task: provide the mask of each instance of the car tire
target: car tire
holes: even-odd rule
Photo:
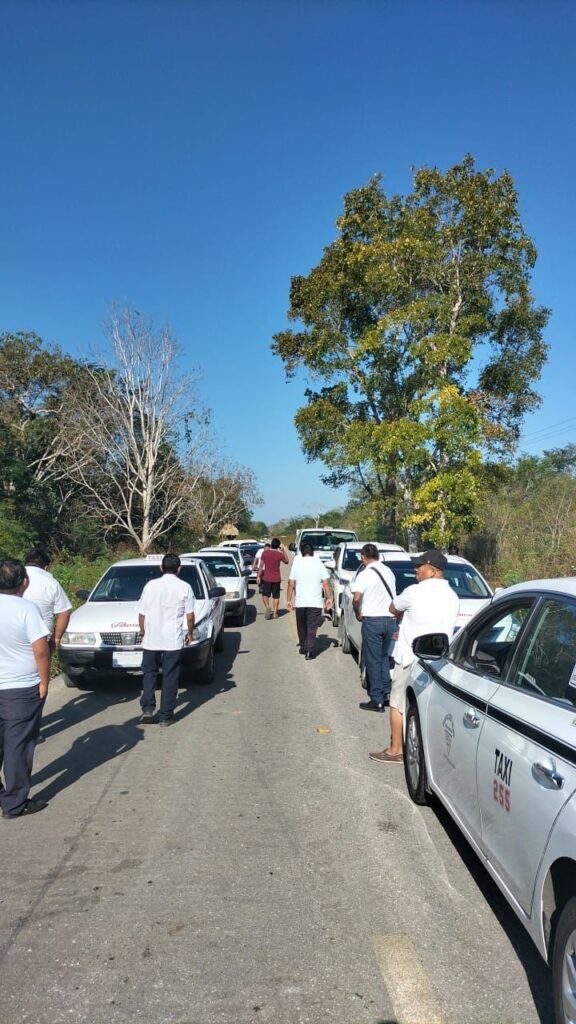
[[[82,683],[86,675],[83,672],[70,674],[62,672],[62,678],[66,687],[69,688],[78,688]]]
[[[551,959],[554,1013],[555,1024],[565,1024],[573,1018],[567,1014],[564,1008],[564,993],[567,989],[571,994],[572,1008],[576,999],[576,971],[574,965],[576,961],[576,897],[572,897],[565,905],[560,915],[555,932]]]
[[[412,701],[408,706],[406,718],[406,727],[404,751],[404,767],[406,783],[409,794],[413,802],[419,805],[424,805],[429,802],[428,785],[420,719],[416,703]]]
[[[235,616],[232,621],[237,626],[245,626],[247,618],[247,607],[245,603],[242,611]]]
[[[221,628],[214,642],[214,652],[221,653],[224,649],[224,624],[222,624]]]
[[[345,619],[343,613],[340,617],[338,635],[342,652],[345,654],[351,654],[351,643],[346,630]]]
[[[214,670],[214,653],[215,645],[211,643],[207,660],[205,665],[195,673],[194,680],[197,683],[201,685],[208,685],[213,682]]]
[[[336,598],[333,597],[332,620],[332,624],[335,629],[338,629],[341,616],[341,610],[338,606]]]

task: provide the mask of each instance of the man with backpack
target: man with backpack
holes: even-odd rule
[[[353,596],[353,606],[356,617],[361,622],[362,638],[362,657],[366,672],[368,700],[359,704],[361,710],[373,711],[382,713],[389,698],[391,685],[390,664],[389,660],[393,637],[397,629],[396,620],[389,610],[396,597],[395,577],[389,567],[381,562],[377,545],[368,542],[361,548],[361,558],[364,568],[360,570],[352,584]]]

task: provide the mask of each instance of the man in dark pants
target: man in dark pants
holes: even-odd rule
[[[300,547],[300,558],[296,557],[293,561],[288,582],[286,607],[289,612],[294,607],[293,596],[295,590],[296,596],[295,603],[297,628],[301,654],[305,655],[306,660],[313,660],[317,631],[322,621],[324,602],[328,611],[332,606],[332,597],[328,582],[329,574],[321,560],[315,557],[312,545],[306,542]]]
[[[353,606],[356,617],[361,622],[362,638],[362,658],[366,671],[369,700],[358,705],[363,710],[382,712],[389,698],[391,685],[390,656],[393,636],[397,629],[396,621],[389,609],[396,596],[395,578],[390,568],[381,562],[376,544],[368,543],[361,548],[361,560],[364,567],[357,575],[351,586],[353,593]]]
[[[174,719],[183,646],[192,639],[194,626],[194,610],[195,602],[191,586],[179,578],[181,563],[177,554],[166,554],[161,562],[162,576],[148,582],[144,588],[138,605],[139,627],[142,635],[143,657],[143,690],[141,700],[142,715],[140,720],[145,724],[153,722],[156,704],[155,691],[160,668],[162,668],[162,684],[159,720],[160,726],[169,726]]]
[[[22,597],[29,583],[24,564],[17,560],[7,559],[0,562],[0,764],[4,772],[4,786],[0,781],[0,802],[3,818],[17,818],[43,810],[48,803],[38,798],[29,798],[34,751],[39,733],[42,710],[48,689],[50,674],[50,652],[48,642],[49,633],[36,606]]]

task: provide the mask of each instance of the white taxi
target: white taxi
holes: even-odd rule
[[[188,555],[188,557],[201,559],[210,571],[218,586],[224,587],[225,613],[235,625],[246,625],[248,589],[248,580],[251,570],[247,568],[240,569],[235,554],[229,549],[220,551],[205,551]]]
[[[332,557],[325,562],[326,567],[330,573],[329,585],[332,591],[333,604],[332,615],[333,626],[337,629],[342,612],[342,598],[345,587],[353,580],[361,566],[361,550],[366,542],[362,541],[341,542],[334,550]],[[384,561],[387,553],[394,552],[402,552],[406,558],[410,557],[400,545],[376,542],[376,546]]]
[[[432,793],[442,801],[483,862],[552,969],[555,1024],[572,1024],[576,1019],[576,578],[532,581],[504,590],[450,642],[441,634],[416,639],[413,646],[417,655],[408,688],[405,721],[405,775],[410,797],[423,804]]]
[[[87,597],[86,603],[72,613],[67,631],[63,634],[59,650],[59,659],[67,686],[76,687],[87,674],[142,673],[142,636],[139,631],[137,607],[144,585],[150,580],[160,575],[161,556],[144,558],[120,561],[109,567],[91,592],[78,591],[78,596]],[[182,559],[180,578],[192,586],[195,599],[195,625],[193,641],[183,649],[182,673],[185,677],[192,669],[192,680],[203,683],[212,682],[215,652],[223,649],[224,588],[217,585],[207,566],[200,560]]]
[[[447,565],[444,571],[445,577],[459,598],[459,610],[456,626],[457,630],[468,623],[470,619],[491,600],[493,593],[488,583],[471,562],[459,556],[446,555]],[[354,588],[353,580],[343,588],[341,603],[342,610],[339,622],[339,641],[344,653],[349,653],[353,646],[361,656],[362,639],[361,624],[355,617],[352,601]],[[396,593],[400,593],[408,586],[416,583],[416,568],[412,556],[406,552],[386,550],[380,556],[394,574],[396,585]],[[358,571],[363,571],[362,565]]]

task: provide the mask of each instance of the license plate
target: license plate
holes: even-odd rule
[[[142,651],[136,651],[116,652],[116,651],[112,653],[112,662],[113,668],[139,668],[142,664]]]

